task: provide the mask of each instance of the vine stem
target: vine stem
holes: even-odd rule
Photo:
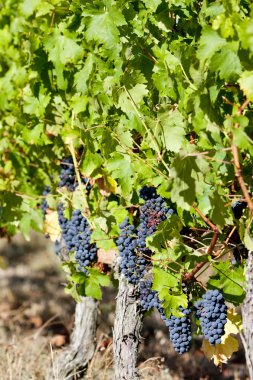
[[[239,151],[238,147],[236,143],[235,132],[233,132],[232,151],[234,164],[235,172],[235,176],[237,179],[249,208],[251,214],[253,217],[253,203],[242,175],[242,171],[239,156]],[[237,111],[237,115],[240,116],[243,112],[250,102],[250,100],[246,100],[238,109]],[[239,124],[238,122],[234,124],[234,129],[238,129],[239,128]]]
[[[82,195],[82,198],[84,203],[86,218],[90,226],[94,228],[94,224],[93,226],[89,219],[89,207],[85,196],[82,187],[81,177],[80,174],[78,164],[76,159],[74,147],[73,140],[72,140],[69,145],[69,148],[73,161],[75,172],[77,179],[80,191]]]
[[[193,205],[193,207],[198,213],[207,225],[211,228],[213,232],[213,236],[210,244],[207,250],[207,255],[212,255],[212,253],[216,244],[218,239],[219,231],[218,227],[209,220],[196,205]],[[198,263],[195,267],[191,272],[185,274],[183,278],[183,281],[189,281],[193,279],[194,279],[195,275],[201,270],[206,263],[205,261]]]
[[[213,231],[217,233],[219,232],[218,227],[209,220],[196,205],[191,206],[195,209],[204,221],[212,230]]]
[[[229,241],[234,233],[236,229],[236,226],[234,226],[230,232],[224,243],[220,249],[216,252],[215,252],[213,256],[215,256],[215,258],[218,258],[223,251],[226,246],[228,245]]]

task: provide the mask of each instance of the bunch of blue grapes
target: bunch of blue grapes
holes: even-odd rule
[[[136,285],[139,281],[143,274],[145,269],[145,260],[138,256],[137,247],[136,229],[134,225],[130,224],[129,219],[130,218],[126,218],[122,224],[121,222],[120,226],[121,233],[119,237],[116,242],[119,250],[119,254],[121,258],[120,265],[120,269],[123,274],[127,279],[129,283]]]
[[[191,321],[190,317],[191,310],[180,307],[180,311],[184,314],[182,317],[176,317],[172,315],[168,318],[165,318],[165,324],[169,327],[170,339],[175,351],[181,354],[188,352],[190,349],[190,344],[192,339],[191,332]]]
[[[73,191],[75,190],[78,185],[78,183],[76,179],[76,175],[72,157],[70,156],[71,157],[64,158],[62,163],[61,164],[61,171],[59,176],[60,178],[59,187],[67,187],[68,190]],[[85,184],[86,184],[86,189],[89,190],[91,189],[91,185],[88,183],[88,179],[84,177],[81,177],[81,182]]]
[[[159,310],[161,306],[161,303],[159,299],[157,291],[153,290],[152,289],[152,282],[149,280],[140,281],[139,292],[139,299],[141,307],[143,310],[148,311],[152,309],[152,308],[156,308]]]
[[[50,187],[48,186],[46,186],[42,194],[44,197],[41,204],[41,209],[43,214],[44,220],[45,218],[46,214],[46,210],[50,207],[49,206],[47,202],[46,196],[50,193]]]
[[[140,221],[140,225],[138,226],[137,239],[138,251],[141,256],[146,260],[146,264],[148,263],[151,252],[146,246],[146,238],[152,235],[156,232],[157,228],[161,222],[167,219],[169,215],[173,214],[174,210],[167,207],[165,202],[163,198],[157,195],[155,188],[149,187],[144,186],[140,191],[140,196],[145,200],[145,204],[141,206]]]
[[[145,200],[151,199],[157,197],[157,193],[155,187],[151,186],[145,186],[147,185],[143,186],[139,192],[140,197]]]
[[[191,312],[191,309],[186,309],[180,308],[180,310],[184,315],[181,317],[170,316],[168,319],[166,316],[164,310],[162,306],[162,303],[159,299],[157,291],[152,290],[152,283],[150,280],[140,281],[139,292],[139,296],[141,308],[146,311],[156,308],[159,312],[166,325],[169,329],[170,337],[171,342],[176,352],[182,354],[189,351],[190,347],[190,343],[192,339],[191,334],[191,321],[189,316]]]
[[[224,328],[227,321],[227,307],[225,303],[224,299],[221,293],[216,289],[207,291],[203,296],[203,298],[195,303],[196,314],[200,321],[202,330],[204,337],[208,340],[211,345],[220,344],[221,342],[221,338],[224,333]]]
[[[144,277],[146,267],[150,262],[151,251],[146,247],[146,238],[154,233],[161,222],[167,218],[170,214],[174,212],[172,209],[168,209],[162,197],[158,196],[154,187],[150,187],[144,186],[140,191],[140,196],[145,200],[145,204],[141,206],[140,223],[137,229],[129,223],[128,217],[120,226],[121,234],[116,243],[120,253],[121,260],[120,265],[120,269],[129,282],[135,285],[139,283],[140,279]]]
[[[97,247],[95,243],[90,243],[92,232],[86,218],[82,214],[80,210],[75,210],[72,214],[70,219],[65,218],[64,214],[64,210],[61,204],[58,209],[58,216],[59,222],[66,245],[68,250],[75,252],[75,258],[78,265],[78,270],[86,272],[85,268],[95,261],[97,256]]]
[[[244,209],[247,207],[247,202],[241,201],[237,201],[232,204],[232,210],[236,219],[240,219],[242,217]]]

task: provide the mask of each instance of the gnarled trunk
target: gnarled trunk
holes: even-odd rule
[[[53,374],[51,379],[58,380],[69,380],[78,378],[77,374],[81,375],[85,370],[95,351],[96,345],[96,332],[98,308],[98,302],[89,297],[82,297],[82,301],[76,305],[74,327],[71,336],[70,345],[65,349],[62,352],[53,364]]]
[[[242,306],[243,327],[242,338],[243,344],[245,349],[246,359],[247,364],[250,378],[250,380],[253,380],[253,253],[249,251],[249,255],[247,260],[246,271],[246,277],[247,283],[246,296]]]
[[[142,325],[142,313],[136,301],[136,291],[134,286],[128,283],[122,274],[119,278],[119,286],[116,304],[113,345],[114,357],[115,379],[118,380],[135,380],[140,379],[139,370],[138,372],[137,363],[138,349],[140,338],[140,333]]]
[[[92,358],[96,348],[96,335],[98,311],[99,302],[90,297],[81,297],[81,302],[76,304],[74,325],[70,340],[69,346],[60,353],[59,357],[56,358],[53,363],[53,372],[49,379],[53,380],[68,380],[77,379],[79,375],[83,374],[89,362]],[[61,261],[65,261],[68,260],[68,251],[63,238],[61,238],[58,255]]]

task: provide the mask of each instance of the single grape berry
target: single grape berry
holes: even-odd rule
[[[54,251],[57,256],[59,255],[61,247],[60,242],[60,240],[56,240],[54,244]]]
[[[202,299],[196,302],[194,306],[196,311],[197,318],[199,318],[201,326],[205,339],[207,339],[211,345],[220,344],[221,342],[221,338],[225,331],[224,332],[225,325],[227,321],[227,307],[225,303],[224,299],[221,293],[216,289],[214,290],[209,290],[204,294]]]

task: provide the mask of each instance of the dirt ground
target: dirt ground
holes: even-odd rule
[[[26,242],[21,236],[17,236],[9,243],[4,239],[0,239],[0,380],[49,380],[49,369],[54,365],[56,357],[64,347],[68,344],[72,327],[75,304],[71,297],[64,293],[64,275],[60,269],[59,260],[54,253],[53,245],[41,235],[32,234],[30,242]],[[167,329],[161,320],[158,314],[154,312],[152,316],[145,318],[142,334],[143,339],[140,346],[139,365],[143,380],[157,379],[162,380],[247,380],[247,374],[244,353],[242,348],[232,358],[229,363],[221,368],[217,368],[204,357],[201,351],[201,340],[194,340],[191,352],[182,356],[176,355],[169,342]],[[112,289],[106,289],[101,306],[97,336],[97,348],[96,353],[87,371],[85,379],[94,380],[113,380],[112,341],[112,336],[116,291]]]

